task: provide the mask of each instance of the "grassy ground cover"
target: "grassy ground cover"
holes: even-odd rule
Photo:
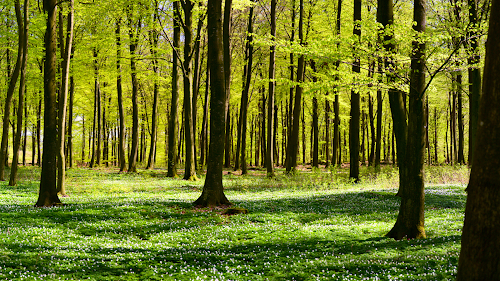
[[[383,237],[395,222],[400,201],[396,196],[397,172],[389,167],[377,175],[370,169],[363,169],[362,183],[354,185],[347,180],[346,169],[335,169],[324,171],[303,171],[292,176],[279,175],[274,179],[266,179],[262,171],[255,170],[248,176],[225,174],[226,195],[236,205],[248,209],[250,214],[227,216],[221,214],[221,209],[199,209],[190,204],[200,195],[203,181],[191,182],[166,178],[164,170],[144,171],[137,174],[120,174],[115,170],[72,169],[68,171],[67,188],[70,197],[62,199],[66,206],[53,208],[33,208],[38,192],[39,169],[33,168],[21,168],[19,186],[9,188],[6,182],[0,182],[0,279],[51,280],[55,279],[128,280],[424,280],[441,280],[454,279],[457,267],[465,200],[465,185],[468,175],[466,167],[434,167],[427,169],[426,204],[426,225],[427,239],[396,241]]]

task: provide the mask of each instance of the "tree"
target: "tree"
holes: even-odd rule
[[[0,180],[5,180],[4,171],[6,165],[8,152],[9,122],[11,103],[14,93],[16,85],[19,75],[21,67],[24,46],[23,41],[23,23],[22,16],[20,13],[20,7],[18,10],[16,7],[16,16],[18,28],[18,47],[17,58],[15,66],[11,76],[10,77],[9,84],[5,101],[4,107],[4,111],[2,129],[2,138],[0,150]],[[17,0],[15,5],[20,5],[18,0]],[[10,51],[6,53],[9,55]],[[9,76],[10,72],[8,68]],[[9,59],[9,56],[6,57]]]
[[[303,54],[301,54],[298,60],[297,71],[297,86],[295,87],[296,91],[294,99],[293,116],[293,123],[291,128],[292,132],[288,141],[287,151],[286,170],[287,172],[291,172],[296,169],[297,163],[298,146],[299,138],[299,124],[301,111],[302,99],[302,95],[303,89],[301,83],[304,79],[305,65],[305,58]],[[303,45],[304,43],[303,21],[304,13],[304,1],[300,0],[299,7],[300,5],[299,18],[299,36],[300,44]]]
[[[66,161],[64,147],[65,149],[66,123],[66,117],[68,96],[70,64],[73,35],[73,19],[74,15],[73,6],[73,0],[70,0],[70,11],[68,15],[68,20],[66,41],[66,45],[64,48],[63,66],[62,73],[58,115],[58,151],[59,149],[58,158],[58,172],[57,191],[61,193],[62,196],[67,196],[65,190],[65,177]],[[61,26],[62,22],[60,22]]]
[[[276,136],[274,135],[277,133],[274,129],[274,125],[275,89],[275,65],[276,47],[274,43],[276,40],[276,0],[271,0],[271,9],[270,13],[271,21],[271,39],[273,44],[270,46],[269,73],[269,85],[268,104],[268,108],[267,115],[268,113],[267,126],[268,128],[267,133],[266,166],[267,170],[267,174],[270,178],[274,176],[274,144]]]
[[[360,142],[359,138],[360,130],[360,99],[359,90],[353,88],[351,91],[351,103],[349,135],[350,168],[350,178],[357,182],[359,181],[359,154]],[[354,25],[353,34],[358,36],[359,40],[361,40],[361,0],[354,0]],[[360,73],[360,60],[359,55],[355,55],[354,61],[352,67],[352,71],[356,73]]]
[[[425,42],[420,36],[425,32],[426,24],[426,4],[425,0],[417,0],[414,4],[414,22],[416,23],[413,27],[417,34],[412,44],[413,45],[411,59],[409,106],[408,137],[406,152],[406,159],[407,165],[405,186],[401,192],[401,203],[396,223],[387,236],[399,240],[405,237],[408,239],[419,238],[425,238],[424,219],[424,172],[423,168],[425,155],[425,113],[424,106],[426,97],[425,66]]]
[[[194,202],[194,205],[209,206],[227,205],[231,204],[224,194],[222,180],[223,167],[224,147],[223,143],[225,138],[225,114],[226,100],[224,62],[222,32],[222,21],[221,0],[208,0],[208,54],[210,70],[210,85],[211,95],[210,118],[210,143],[207,167],[206,179],[201,196]]]
[[[21,140],[21,135],[23,120],[23,111],[25,99],[26,73],[27,56],[28,40],[28,14],[29,0],[25,0],[24,3],[23,15],[22,20],[20,20],[21,14],[19,1],[15,1],[16,17],[18,18],[18,22],[20,35],[20,39],[19,44],[22,44],[22,56],[20,70],[21,74],[19,88],[18,108],[17,113],[17,127],[15,136],[13,154],[13,158],[9,183],[9,186],[15,186],[17,178],[18,159]]]
[[[44,0],[43,5],[44,11],[48,14],[46,22],[47,26],[45,34],[45,48],[44,71],[44,131],[43,150],[42,167],[40,185],[39,196],[35,206],[40,207],[48,207],[61,204],[57,194],[56,183],[56,175],[57,169],[55,164],[58,152],[57,147],[57,111],[56,78],[56,67],[57,63],[56,48],[56,36],[57,4],[56,0]]]
[[[458,269],[457,280],[497,280],[500,275],[500,269],[498,265],[500,261],[500,241],[499,237],[500,221],[499,211],[500,201],[500,150],[498,146],[500,139],[500,125],[498,121],[500,117],[500,80],[497,74],[500,63],[500,57],[495,53],[500,47],[500,2],[493,0],[492,2],[486,51],[483,86],[478,120],[480,125],[477,130],[476,143],[474,149],[474,156],[470,179],[467,189],[467,198],[463,231]]]
[[[178,1],[173,1],[173,39],[172,54],[173,52],[172,61],[172,91],[170,112],[168,126],[168,149],[167,176],[172,177],[177,177],[177,161],[176,142],[178,115],[179,86],[179,76],[178,72],[179,64],[178,53],[180,46],[180,9]]]
[[[136,56],[136,51],[138,43],[139,30],[141,23],[134,24],[132,6],[134,4],[130,4],[127,8],[127,12],[129,35],[130,40],[129,47],[131,57],[130,58],[131,71],[132,93],[132,107],[133,105],[132,118],[133,122],[132,127],[132,143],[130,151],[128,172],[137,172],[138,145],[139,141],[139,123],[138,100],[138,81],[137,77]]]
[[[122,77],[121,54],[121,17],[116,22],[116,27],[115,31],[116,41],[117,57],[116,61],[117,75],[116,81],[117,85],[117,97],[119,116],[119,131],[118,152],[118,156],[119,162],[120,172],[124,172],[126,169],[126,164],[125,141],[125,121],[123,99],[122,81]]]

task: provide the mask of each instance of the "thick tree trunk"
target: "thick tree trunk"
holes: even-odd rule
[[[360,130],[360,97],[359,93],[357,89],[351,89],[351,106],[350,115],[349,138],[350,164],[350,173],[349,177],[355,182],[359,182],[359,152],[360,142],[359,138]],[[361,0],[354,0],[354,19],[355,23],[353,31],[353,34],[359,37],[361,36]],[[355,54],[355,58],[353,63],[352,70],[355,73],[360,73],[360,59]]]
[[[21,34],[19,44],[22,44],[22,56],[20,69],[21,75],[20,74],[19,95],[18,101],[17,122],[17,128],[13,145],[13,158],[11,166],[11,171],[9,183],[9,186],[15,186],[17,179],[17,174],[19,155],[19,150],[21,142],[21,138],[23,125],[23,111],[25,99],[26,73],[28,38],[28,12],[29,0],[24,0],[24,14],[22,22],[18,20],[18,23],[21,23],[20,30]],[[16,12],[16,16],[20,17],[21,14],[19,1],[16,1],[15,6]]]
[[[48,14],[47,21],[47,25],[45,37],[44,83],[44,130],[43,153],[42,167],[40,185],[39,196],[35,206],[40,207],[48,207],[61,204],[61,202],[57,195],[56,184],[56,179],[57,137],[57,106],[56,83],[56,67],[57,63],[56,48],[56,17],[57,11],[56,0],[44,0],[43,5],[44,11]]]
[[[208,0],[208,43],[209,61],[211,77],[210,85],[211,89],[210,132],[210,144],[206,178],[201,196],[194,202],[194,205],[209,206],[227,205],[231,204],[224,194],[222,180],[223,169],[224,147],[223,142],[225,138],[225,117],[226,99],[225,84],[224,61],[222,41],[221,6],[222,1],[212,0]]]
[[[168,126],[168,150],[167,177],[177,177],[177,148],[176,144],[177,134],[179,92],[179,75],[178,71],[179,67],[179,59],[180,37],[180,5],[178,1],[173,1],[173,46],[172,50],[173,54],[172,59],[172,88],[171,107]]]
[[[468,192],[458,269],[457,280],[498,280],[500,273],[500,231],[500,218],[499,214],[500,198],[500,150],[498,144],[500,140],[500,110],[500,80],[497,74],[500,63],[500,58],[496,53],[500,47],[500,1],[492,0],[485,60],[483,88],[478,127],[476,139],[476,145],[473,149],[475,158],[467,191]]]
[[[468,36],[470,44],[469,47],[469,54],[468,62],[469,66],[468,70],[469,88],[469,118],[470,116],[469,125],[469,166],[472,166],[474,158],[474,150],[478,126],[479,110],[479,106],[481,95],[481,75],[479,63],[480,61],[480,56],[477,30],[480,23],[478,16],[478,0],[468,0],[470,29],[468,32]]]
[[[422,39],[422,35],[425,31],[426,23],[426,4],[425,0],[416,0],[414,7],[414,22],[417,23],[413,27],[417,34],[413,44],[413,49],[411,59],[409,106],[408,137],[406,155],[407,169],[406,173],[407,179],[405,183],[406,184],[401,193],[401,204],[397,220],[394,226],[386,236],[399,240],[405,237],[408,239],[421,238],[425,238],[424,221],[424,176],[425,142],[425,112],[424,108],[426,95],[425,90],[426,85],[425,80],[425,43]],[[398,150],[398,162],[401,161]]]

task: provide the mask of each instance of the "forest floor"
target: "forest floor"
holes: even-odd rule
[[[66,206],[51,208],[33,208],[38,195],[40,169],[31,167],[22,167],[19,172],[19,184],[14,187],[7,186],[7,182],[0,182],[0,279],[15,280],[66,280],[255,280],[446,280],[455,278],[457,268],[466,195],[465,189],[469,173],[467,167],[457,166],[426,167],[426,239],[397,241],[383,237],[394,224],[399,206],[399,198],[394,196],[397,190],[398,175],[396,170],[388,166],[378,173],[370,168],[362,167],[362,183],[352,184],[347,178],[348,169],[313,170],[305,169],[293,175],[286,175],[280,170],[274,179],[267,179],[262,170],[255,169],[245,176],[228,173],[224,176],[225,194],[234,205],[248,209],[250,213],[226,216],[221,208],[196,208],[191,204],[201,193],[204,178],[196,182],[167,178],[165,170],[141,171],[136,174],[119,173],[114,169],[98,169],[74,168],[67,171],[67,192],[70,197],[60,198]]]

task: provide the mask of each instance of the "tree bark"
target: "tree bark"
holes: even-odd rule
[[[73,35],[73,16],[74,18],[73,0],[70,0],[70,10],[68,16],[66,39],[66,44],[64,48],[64,53],[62,74],[58,116],[58,159],[57,190],[63,197],[67,196],[65,188],[65,177],[66,161],[64,147],[65,149],[66,122],[68,94],[68,90],[71,54]]]
[[[355,182],[359,182],[359,152],[360,142],[359,138],[360,130],[360,97],[359,92],[355,89],[351,89],[351,106],[350,115],[349,138],[350,164],[350,173],[349,178]],[[361,32],[361,0],[354,0],[354,25],[353,34],[358,36],[358,40],[360,40]],[[360,59],[356,54],[353,62],[352,71],[356,73],[360,73]]]
[[[227,205],[231,204],[224,194],[222,181],[224,150],[223,142],[225,138],[225,115],[226,101],[225,80],[222,32],[221,1],[215,0],[208,0],[208,47],[210,71],[211,103],[210,116],[210,144],[206,179],[201,196],[193,203],[194,205],[209,206]]]
[[[138,145],[139,143],[139,124],[138,101],[138,85],[136,63],[136,55],[138,30],[141,25],[140,20],[136,27],[133,23],[131,7],[129,5],[127,8],[127,13],[129,32],[130,44],[129,44],[131,72],[132,92],[132,121],[132,142],[130,150],[129,163],[128,172],[137,172]],[[133,30],[137,28],[137,32]]]
[[[407,172],[407,177],[406,184],[401,193],[401,203],[397,220],[393,228],[386,236],[399,240],[405,237],[408,239],[421,238],[425,238],[424,219],[424,179],[425,145],[425,110],[424,108],[426,96],[425,87],[425,41],[422,40],[422,35],[425,31],[426,23],[426,4],[425,0],[416,0],[414,7],[414,22],[417,23],[413,27],[417,34],[412,44],[409,103],[409,111],[408,134],[408,139],[406,152]],[[401,161],[398,150],[398,162]]]
[[[500,58],[496,53],[500,47],[500,5],[500,1],[492,0],[485,60],[483,88],[476,140],[476,144],[474,148],[474,158],[482,161],[475,161],[472,167],[470,180],[467,189],[467,198],[465,214],[465,219],[462,236],[461,249],[458,267],[457,280],[498,280],[500,273],[500,238],[499,234],[500,224],[499,208],[500,204],[500,150],[498,146],[500,139],[500,125],[498,121],[500,117],[500,80],[497,74],[500,63]]]
[[[153,65],[154,79],[153,102],[153,106],[151,120],[152,118],[151,127],[151,140],[148,161],[146,168],[149,169],[153,169],[154,167],[155,161],[158,125],[158,109],[159,83],[159,71],[157,53],[159,35],[155,28],[149,33],[150,39],[150,50],[153,57],[152,63]],[[156,22],[158,17],[158,7],[155,7],[155,10],[153,18],[153,22]]]
[[[171,107],[168,126],[168,150],[167,177],[177,177],[177,150],[176,143],[178,116],[179,90],[179,72],[178,74],[179,64],[178,53],[180,46],[180,5],[178,1],[173,1],[173,44],[172,53],[173,51],[172,60],[172,88]]]
[[[125,141],[125,119],[123,101],[122,79],[121,68],[121,22],[121,18],[119,18],[116,23],[115,35],[116,39],[116,43],[117,61],[116,59],[117,76],[116,80],[117,86],[117,97],[119,116],[119,134],[118,149],[118,153],[120,172],[126,171],[126,164]]]
[[[0,150],[0,180],[3,181],[5,180],[5,167],[8,160],[8,149],[9,127],[9,123],[11,104],[12,99],[21,68],[23,52],[23,22],[22,16],[20,13],[20,6],[17,8],[16,6],[16,16],[18,28],[18,47],[17,58],[15,66],[11,76],[9,68],[10,64],[8,64],[8,73],[10,77],[7,93],[4,106],[4,110],[2,130],[2,138]],[[15,1],[15,5],[19,5],[19,0]],[[6,58],[9,59],[9,56]]]
[[[57,111],[56,78],[56,67],[57,63],[56,48],[56,27],[57,11],[56,0],[43,0],[43,9],[48,14],[47,21],[47,26],[45,36],[45,49],[44,72],[44,130],[43,153],[42,167],[40,185],[39,196],[35,206],[40,207],[48,207],[61,204],[57,194],[56,185],[56,179],[57,137]]]
[[[21,25],[19,31],[21,31],[19,44],[22,44],[22,56],[20,69],[20,73],[19,96],[18,100],[17,121],[17,128],[13,145],[13,158],[11,166],[11,171],[9,183],[9,186],[16,186],[19,152],[21,140],[21,136],[23,121],[23,110],[25,106],[24,101],[25,103],[26,70],[27,58],[28,36],[28,12],[29,0],[24,1],[23,17],[22,21],[17,20]],[[15,4],[16,13],[16,17],[21,17],[21,13],[19,1],[16,1]]]
[[[295,88],[296,91],[293,104],[293,112],[291,132],[290,137],[288,141],[287,147],[287,151],[286,170],[289,173],[295,170],[297,165],[298,144],[299,140],[299,132],[300,128],[299,126],[301,110],[302,100],[302,86],[300,85],[303,81],[304,77],[305,65],[305,60],[304,55],[301,55],[298,60],[297,73],[297,85]],[[304,6],[304,1],[300,0],[299,25],[299,36],[300,44],[304,44],[303,28]]]
[[[271,9],[270,13],[271,21],[271,32],[270,30],[272,44],[270,47],[269,72],[269,89],[267,111],[267,128],[266,161],[267,177],[274,177],[274,145],[276,136],[275,135],[276,132],[274,126],[275,126],[274,122],[275,92],[275,65],[276,47],[274,43],[276,42],[276,0],[271,0]]]

